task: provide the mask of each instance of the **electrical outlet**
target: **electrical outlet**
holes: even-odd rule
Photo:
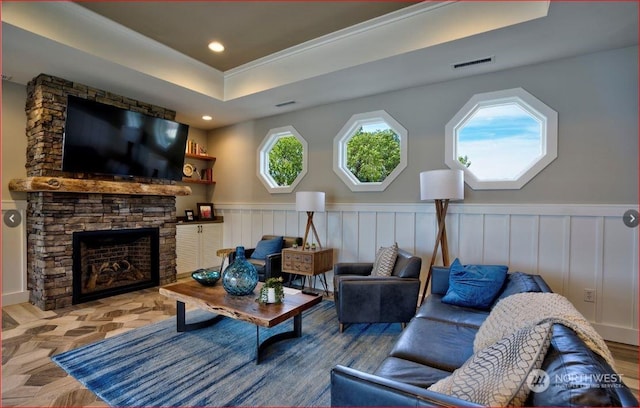
[[[596,294],[594,289],[590,289],[586,288],[584,290],[584,302],[594,303],[595,302]]]

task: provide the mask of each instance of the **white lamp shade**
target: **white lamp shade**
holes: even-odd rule
[[[464,199],[464,174],[463,170],[457,169],[444,169],[440,170],[425,171],[420,173],[420,192],[421,200],[434,200],[441,199],[460,200]]]
[[[319,212],[325,212],[325,192],[304,192],[296,192],[296,211]]]

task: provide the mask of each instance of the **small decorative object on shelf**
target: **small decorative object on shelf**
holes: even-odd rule
[[[245,253],[245,248],[241,246],[236,247],[235,259],[224,271],[222,281],[224,290],[231,295],[242,296],[252,294],[258,282],[258,276],[256,268],[251,263],[246,260]]]
[[[196,155],[206,155],[207,153],[206,148],[193,140],[188,140],[186,146],[186,147],[185,153]]]
[[[219,280],[221,275],[219,269],[199,269],[192,273],[192,278],[201,284],[205,286],[214,286],[217,281]]]
[[[215,216],[214,214],[214,210],[213,203],[197,203],[197,207],[198,217],[199,220],[213,220]]]
[[[194,221],[195,217],[194,215],[194,211],[190,209],[186,210],[185,211],[185,217],[186,221]]]
[[[283,283],[283,279],[280,277],[276,278],[271,278],[267,279],[265,283],[262,287],[260,291],[260,295],[257,301],[264,304],[282,303],[284,298]]]
[[[186,163],[183,167],[183,173],[185,177],[192,177],[193,174],[195,170],[195,168],[192,164]]]
[[[311,246],[311,250],[316,250],[317,246],[316,248],[316,243],[312,243]]]

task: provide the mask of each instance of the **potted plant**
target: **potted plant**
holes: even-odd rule
[[[283,283],[283,279],[280,277],[276,278],[270,278],[266,280],[260,291],[260,296],[258,300],[261,303],[281,303],[284,298]]]

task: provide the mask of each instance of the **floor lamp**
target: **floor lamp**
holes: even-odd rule
[[[305,211],[308,217],[304,236],[302,244],[302,249],[306,248],[307,240],[310,230],[313,232],[319,248],[322,249],[322,247],[315,227],[313,223],[313,218],[314,212],[325,212],[325,192],[296,192],[296,211]]]
[[[464,174],[463,170],[456,169],[452,170],[448,169],[439,170],[425,171],[420,173],[420,190],[421,200],[433,200],[435,204],[438,230],[430,263],[426,282],[423,289],[421,302],[423,302],[431,279],[432,269],[436,261],[439,246],[441,249],[443,262],[443,266],[449,266],[449,259],[445,220],[450,200],[460,200],[464,199]]]

